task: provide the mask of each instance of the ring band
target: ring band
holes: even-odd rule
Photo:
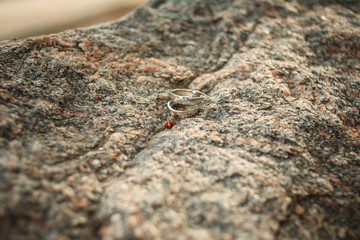
[[[179,102],[179,101],[170,100],[167,105],[170,111],[174,114],[181,115],[185,115],[193,113],[198,110],[198,106],[195,104]]]
[[[175,102],[180,103],[187,105],[195,105],[199,104],[204,100],[206,99],[207,95],[197,90],[185,89],[173,89],[169,94],[170,98],[174,100]]]

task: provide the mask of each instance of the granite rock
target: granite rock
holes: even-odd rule
[[[234,0],[216,1],[155,0],[150,2],[118,21],[88,28],[71,30],[51,35],[0,42],[0,239],[6,239],[238,239],[360,239],[360,233],[360,33],[360,7],[357,1]],[[171,117],[166,105],[168,91],[174,88],[189,88],[201,90],[209,95],[208,103],[193,117],[174,119],[174,127],[168,130],[163,126]]]

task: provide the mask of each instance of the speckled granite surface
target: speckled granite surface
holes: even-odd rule
[[[0,239],[7,239],[239,239],[360,239],[360,234],[360,112],[360,7],[356,1],[275,1],[264,0],[188,1],[163,0],[153,1],[117,22],[45,36],[0,42]],[[178,120],[172,129],[163,128],[170,116],[166,106],[168,90],[178,87],[200,89],[209,95],[210,102],[194,117]]]

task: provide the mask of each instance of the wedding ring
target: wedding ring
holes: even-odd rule
[[[185,116],[190,115],[194,113],[199,109],[198,106],[198,105],[187,102],[182,102],[171,100],[170,100],[167,105],[169,109],[173,115]]]
[[[174,90],[170,91],[169,96],[174,102],[181,103],[187,105],[197,105],[204,101],[206,99],[207,95],[197,90],[185,89],[172,89]]]

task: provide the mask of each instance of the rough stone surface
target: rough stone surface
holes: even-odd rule
[[[159,0],[150,2],[119,21],[90,28],[72,30],[56,34],[0,43],[0,239],[104,239],[360,239],[360,95],[360,9],[358,1],[202,0],[191,1]],[[210,95],[208,104],[194,117],[178,119],[172,129],[163,128],[170,116],[166,106],[168,90],[181,87],[199,89]]]

